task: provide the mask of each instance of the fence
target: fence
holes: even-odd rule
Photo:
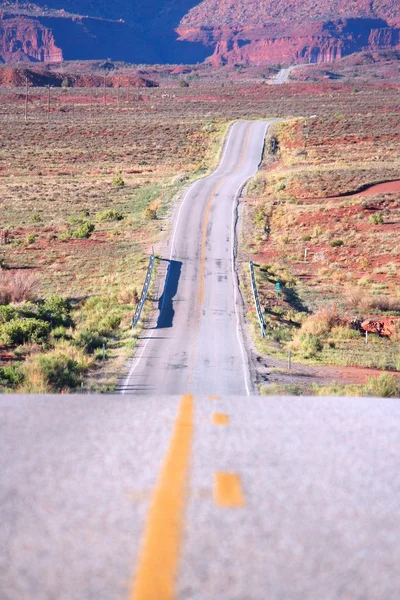
[[[254,269],[254,265],[252,261],[250,261],[249,264],[251,284],[254,299],[258,318],[260,325],[263,337],[267,336],[266,335],[266,326],[263,315],[261,310],[255,277]]]
[[[144,304],[146,300],[150,284],[155,261],[155,257],[154,252],[150,258],[149,264],[140,300],[134,315],[132,322],[132,328],[135,328],[140,318]]]

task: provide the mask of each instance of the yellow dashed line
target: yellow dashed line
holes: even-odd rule
[[[223,413],[214,413],[212,418],[214,426],[215,425],[220,426],[224,426],[229,424],[230,420],[228,415]]]
[[[221,397],[219,396],[210,395],[209,397],[208,395],[208,399],[213,401],[216,400],[221,400]]]
[[[217,506],[225,508],[239,508],[245,506],[245,500],[241,484],[240,478],[236,473],[218,472],[215,474],[214,497],[214,501]]]
[[[184,511],[187,493],[187,479],[194,425],[193,420],[194,404],[192,394],[187,394],[182,398],[178,415],[168,451],[155,489],[146,524],[142,550],[138,565],[137,572],[130,600],[173,600],[175,593],[175,577],[179,557]]]

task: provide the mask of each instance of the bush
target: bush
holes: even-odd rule
[[[2,324],[11,321],[11,320],[16,318],[17,314],[17,312],[14,307],[13,307],[9,305],[4,305],[6,306],[0,306],[0,324]]]
[[[9,304],[10,302],[14,302],[18,303],[24,301],[34,298],[34,293],[37,286],[37,281],[34,276],[19,272],[15,273],[0,271],[0,304]]]
[[[38,364],[49,386],[56,391],[61,391],[67,388],[72,389],[76,387],[80,384],[80,371],[78,363],[70,357],[62,354],[50,355],[41,355],[37,358]]]
[[[59,392],[67,389],[70,390],[79,386],[84,372],[93,364],[93,360],[89,359],[83,353],[80,349],[72,346],[65,342],[61,342],[59,346],[48,353],[34,356],[28,359],[23,366],[24,383],[20,388],[20,392],[31,393]]]
[[[55,295],[46,299],[42,305],[38,308],[38,317],[43,320],[50,323],[52,327],[63,326],[69,326],[73,323],[70,316],[71,306],[67,298]]]
[[[301,327],[301,333],[307,333],[315,335],[323,335],[329,333],[332,329],[334,327],[340,324],[340,318],[336,309],[334,308],[321,310],[306,318]]]
[[[311,358],[315,357],[317,353],[323,349],[323,344],[319,336],[313,334],[307,333],[302,333],[299,337],[298,349],[302,355],[306,358]]]
[[[93,232],[95,228],[94,224],[88,221],[87,221],[80,224],[76,230],[71,232],[71,237],[75,239],[85,239],[90,238],[90,237]]]
[[[25,239],[25,243],[29,245],[30,244],[34,243],[36,239],[36,237],[35,235],[31,233],[32,234],[28,234]]]
[[[368,382],[364,388],[364,392],[368,395],[376,397],[383,397],[388,398],[399,397],[400,393],[400,383],[398,379],[393,375],[387,373],[383,373],[378,377],[370,378]]]
[[[26,343],[36,343],[40,344],[45,342],[48,338],[51,330],[50,324],[38,319],[29,319],[20,318],[16,319],[13,319],[5,323],[0,326],[0,340],[6,345],[20,345]]]
[[[113,187],[121,188],[125,186],[125,183],[122,177],[122,171],[117,171],[114,176],[113,178],[113,182],[112,183]]]
[[[104,338],[96,331],[86,330],[82,330],[77,333],[75,337],[74,342],[77,346],[81,348],[87,353],[91,354],[97,349],[102,347],[104,342]]]
[[[344,245],[343,239],[342,241],[341,239],[331,240],[330,245],[333,247],[340,247]]]
[[[116,211],[112,209],[108,209],[100,213],[98,213],[96,217],[99,222],[106,221],[119,221],[123,219],[123,215],[117,211]]]
[[[369,223],[371,224],[378,225],[382,225],[384,222],[383,215],[380,213],[373,213],[369,218]]]
[[[181,79],[183,80],[180,80],[179,85],[181,88],[187,88],[189,87],[189,83],[185,80]]]
[[[23,376],[19,369],[19,367],[15,365],[12,366],[0,367],[0,387],[13,388],[17,387],[23,380]]]
[[[149,207],[148,207],[145,212],[145,218],[149,219],[150,220],[156,220],[157,218],[157,213],[156,209]]]

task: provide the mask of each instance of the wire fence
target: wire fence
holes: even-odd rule
[[[253,295],[257,314],[261,329],[262,335],[264,338],[266,335],[266,326],[260,304],[255,275],[254,269],[254,265],[252,261],[249,261],[250,276]]]
[[[132,329],[135,328],[140,318],[144,304],[147,298],[149,287],[151,282],[152,274],[154,269],[155,257],[154,252],[150,258],[149,264],[140,300],[132,320]]]

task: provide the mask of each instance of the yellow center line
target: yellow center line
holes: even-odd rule
[[[206,207],[203,227],[202,236],[200,267],[200,281],[199,300],[200,308],[204,302],[204,283],[205,261],[206,253],[207,233],[209,217],[211,209],[212,201],[216,193],[229,176],[226,176],[218,182],[212,191],[208,199]],[[240,170],[243,164],[245,157],[249,138],[252,127],[251,123],[247,130],[238,166],[232,175],[236,175]]]
[[[213,424],[219,426],[224,426],[229,424],[230,420],[228,415],[224,413],[214,413],[212,417]]]
[[[210,395],[209,397],[208,395],[208,400],[212,400],[213,401],[217,400],[221,400],[221,397],[220,396]]]
[[[146,524],[142,548],[132,592],[129,600],[173,600],[175,593],[175,578],[179,559],[183,522],[183,516],[187,495],[187,481],[194,426],[193,418],[194,406],[194,401],[191,393],[182,397],[178,415],[168,451],[153,496]]]
[[[225,508],[242,508],[245,504],[245,500],[240,478],[236,473],[220,472],[215,473],[214,496],[214,501],[217,506]]]

